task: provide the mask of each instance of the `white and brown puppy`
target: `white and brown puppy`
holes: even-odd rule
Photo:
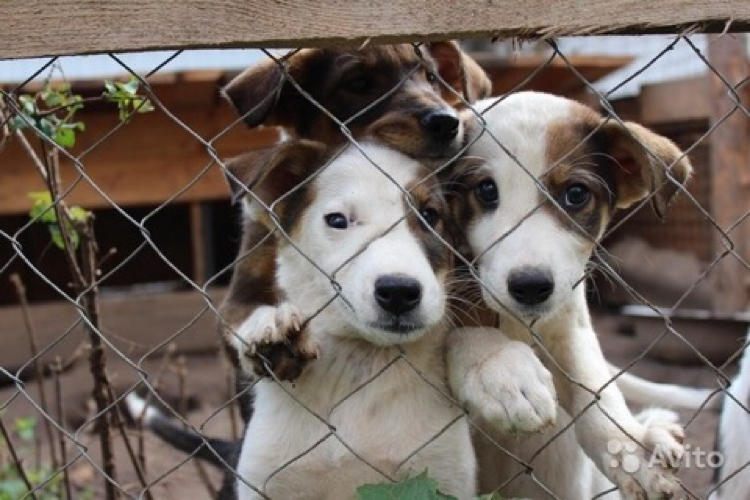
[[[451,254],[439,238],[450,239],[446,220],[449,210],[437,182],[424,165],[400,153],[372,143],[364,143],[364,154],[350,145],[329,159],[322,144],[308,141],[292,141],[281,145],[263,160],[233,162],[229,169],[263,200],[280,200],[273,206],[282,232],[276,231],[276,284],[282,299],[278,305],[259,308],[246,321],[247,328],[233,342],[248,370],[265,357],[275,372],[286,371],[294,383],[262,377],[255,386],[255,412],[246,429],[237,471],[238,498],[311,499],[351,499],[359,485],[402,478],[428,470],[444,492],[466,500],[475,494],[475,461],[467,422],[460,408],[440,393],[447,392],[444,342],[449,326],[447,319],[448,284],[452,266]],[[256,218],[271,228],[277,224],[261,211]],[[403,193],[408,192],[417,211],[411,209]]]
[[[670,420],[641,422],[631,414],[614,382],[590,321],[583,281],[589,260],[614,212],[650,196],[659,214],[692,171],[688,160],[672,142],[636,124],[606,120],[589,108],[566,99],[542,93],[520,92],[503,99],[479,102],[487,126],[453,173],[454,215],[466,230],[467,245],[477,265],[484,301],[497,312],[499,329],[507,336],[535,345],[531,330],[539,335],[539,355],[553,374],[558,401],[564,412],[552,431],[520,440],[500,431],[492,435],[512,452],[531,463],[537,483],[526,474],[499,492],[537,498],[550,496],[565,499],[587,499],[607,488],[601,473],[618,486],[627,499],[668,498],[678,489],[671,466],[682,456],[683,430]],[[484,353],[494,341],[490,334],[481,338],[455,337],[449,360],[456,394],[471,406],[484,366]],[[480,489],[492,492],[523,469],[493,444],[480,439],[475,442],[480,462]],[[657,448],[667,465],[647,467],[648,459]],[[623,458],[632,451],[639,468],[623,467]]]

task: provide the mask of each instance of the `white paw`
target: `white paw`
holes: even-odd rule
[[[483,361],[467,378],[466,394],[471,394],[475,400],[472,406],[476,407],[485,421],[495,428],[504,432],[539,432],[554,424],[557,413],[557,405],[556,394],[551,375],[527,344],[516,341],[510,341]]]
[[[639,500],[670,499],[678,492],[679,488],[675,475],[684,454],[684,432],[681,426],[669,420],[656,422],[652,421],[642,428],[638,441],[640,445],[627,438],[609,440],[607,444],[609,476],[620,489],[623,500]]]
[[[265,374],[270,370],[281,380],[292,380],[298,377],[307,362],[318,357],[319,349],[317,344],[304,329],[301,315],[295,306],[288,302],[284,302],[276,306],[262,306],[257,308],[242,324],[237,330],[237,334],[231,338],[232,345],[237,350],[242,368],[248,373]]]

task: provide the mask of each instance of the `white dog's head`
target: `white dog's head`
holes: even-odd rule
[[[332,334],[364,338],[373,343],[387,345],[415,340],[444,318],[446,306],[446,281],[452,266],[451,254],[435,234],[447,239],[447,217],[449,209],[436,180],[422,164],[396,151],[375,144],[363,143],[364,154],[351,146],[331,155],[321,143],[299,140],[281,144],[263,158],[245,156],[230,163],[229,169],[266,203],[278,200],[273,208],[288,239],[277,232],[277,284],[288,299],[306,314],[312,314],[322,308],[313,323]],[[277,226],[253,201],[247,212],[273,229]],[[425,224],[408,205],[405,192],[409,193]]]
[[[476,106],[484,112],[487,129],[469,150],[467,159],[458,162],[452,174],[452,209],[457,222],[465,231],[471,253],[477,262],[486,302],[499,313],[508,310],[527,321],[549,317],[573,295],[573,288],[582,282],[587,262],[616,209],[627,207],[651,194],[654,208],[660,216],[679,187],[691,174],[690,162],[671,141],[634,123],[622,124],[613,119],[606,120],[589,108],[570,100],[542,93],[522,92],[510,96],[499,102],[487,99]],[[676,184],[665,174],[667,167]]]

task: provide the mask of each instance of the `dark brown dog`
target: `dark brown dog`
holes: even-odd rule
[[[460,116],[467,104],[490,95],[491,84],[483,70],[453,42],[432,42],[417,48],[410,44],[376,46],[358,50],[332,48],[300,50],[283,61],[284,70],[272,59],[248,69],[226,85],[225,93],[248,126],[270,125],[282,127],[288,135],[319,141],[329,146],[343,144],[349,134],[356,140],[367,136],[417,159],[447,159],[458,153],[465,142],[464,124]],[[276,304],[274,244],[268,229],[250,217],[245,217],[240,253],[230,284],[228,293],[220,308],[223,321],[222,331],[227,339],[258,306]],[[247,192],[249,168],[258,158],[257,153],[250,153],[230,163],[230,183],[235,198]],[[243,417],[249,417],[250,405],[241,402]],[[237,362],[236,353],[232,352],[233,362]]]

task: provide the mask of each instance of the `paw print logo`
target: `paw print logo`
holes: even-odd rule
[[[610,440],[607,445],[607,450],[612,457],[610,461],[610,466],[613,468],[622,468],[627,474],[632,474],[638,471],[640,467],[640,460],[636,454],[637,448],[636,443],[628,442],[623,445],[619,440]]]

